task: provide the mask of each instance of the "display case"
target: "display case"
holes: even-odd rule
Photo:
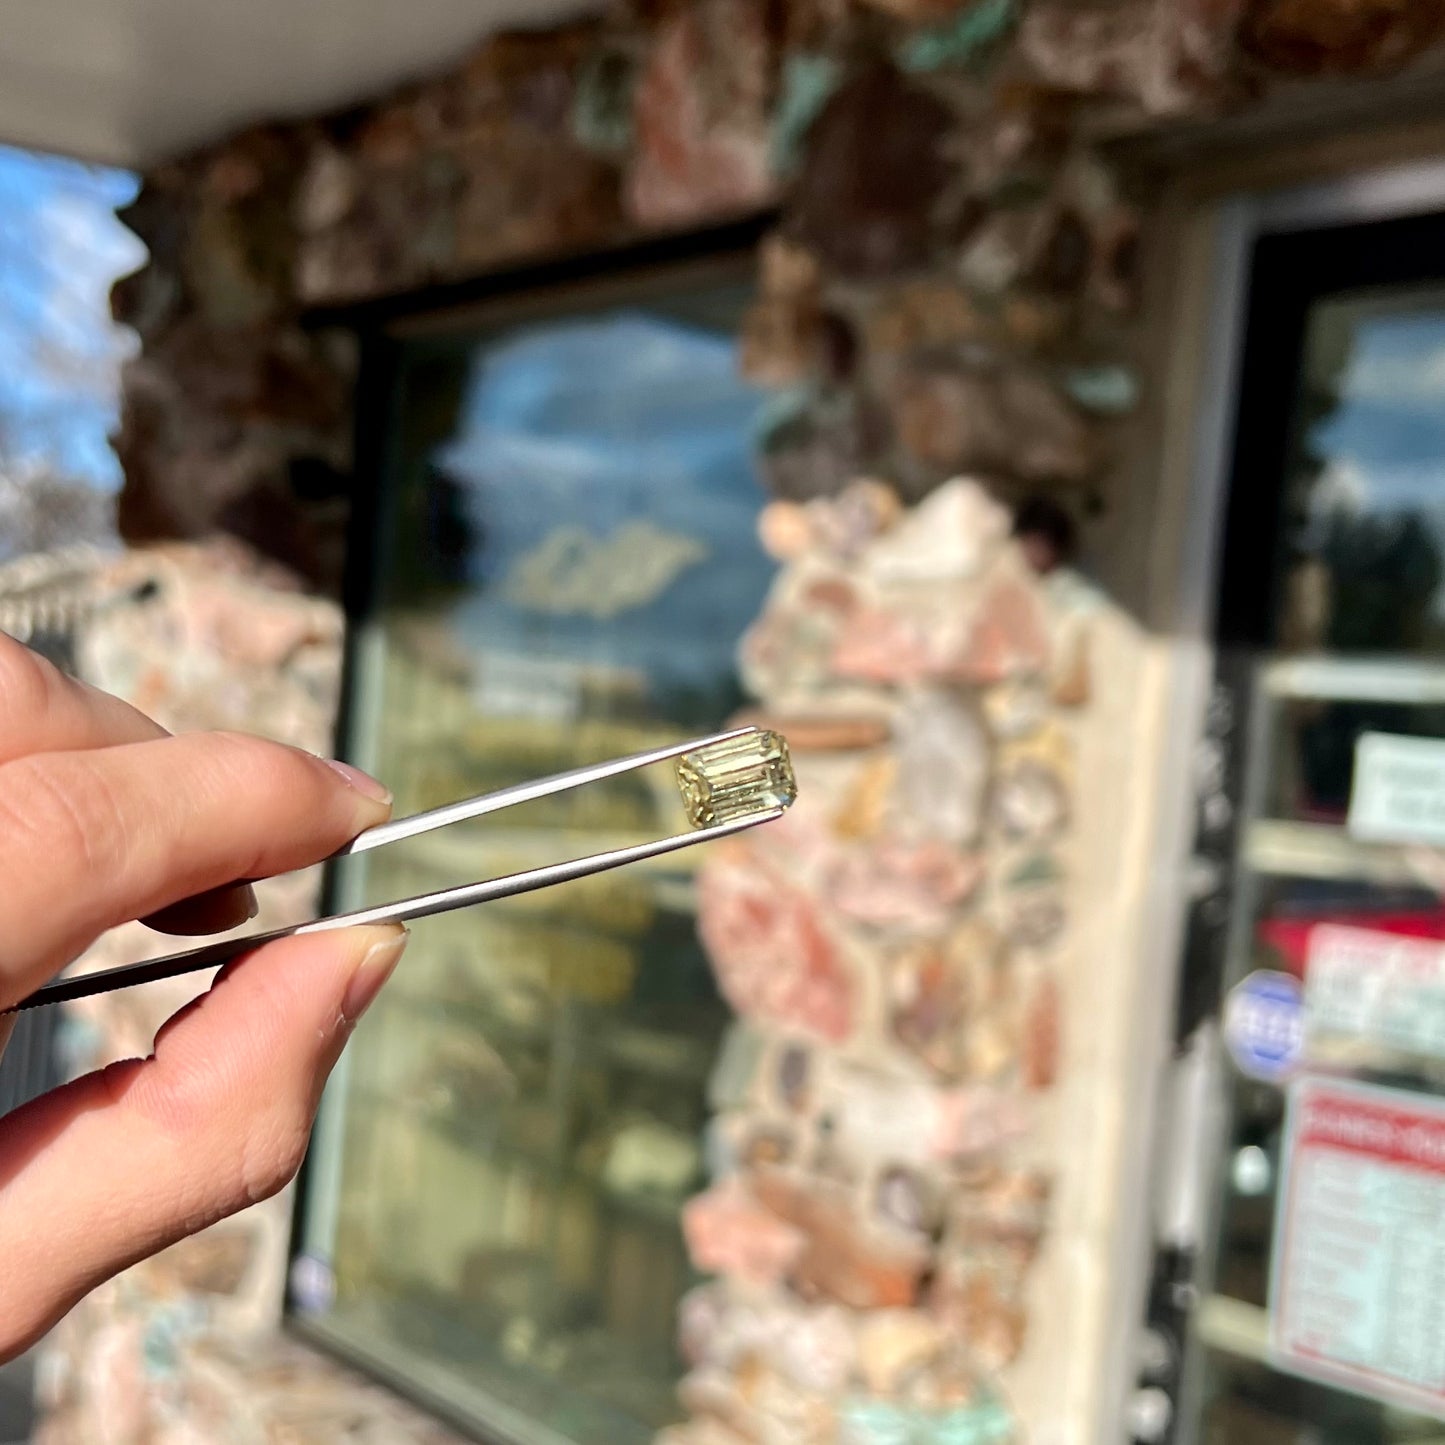
[[[693,851],[650,864],[419,923],[401,969],[359,1029],[326,1097],[304,1190],[290,1298],[299,1328],[487,1439],[625,1445],[676,1418],[675,1305],[691,1280],[678,1211],[702,1180],[707,1079],[727,1017],[694,932]],[[733,651],[771,581],[754,529],[762,498],[750,462],[759,395],[739,378],[734,337],[748,288],[727,259],[699,269],[613,281],[605,292],[539,296],[412,331],[397,344],[369,611],[357,633],[349,685],[349,755],[393,786],[398,814],[714,729],[740,704]],[[362,905],[642,840],[682,827],[677,785],[666,767],[541,801],[350,860],[336,878],[339,905]]]

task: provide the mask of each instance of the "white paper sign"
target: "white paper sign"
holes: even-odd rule
[[[1352,927],[1320,925],[1311,930],[1304,990],[1304,1025],[1307,1039],[1329,1037],[1362,1041],[1402,1052],[1429,1057],[1445,1057],[1445,943]]]
[[[1290,1087],[1282,1182],[1278,1193],[1270,1297],[1270,1350],[1278,1367],[1445,1419],[1445,1100],[1338,1080],[1306,1077]]]
[[[1353,780],[1347,826],[1351,835],[1372,842],[1445,844],[1445,740],[1365,732],[1357,739]]]

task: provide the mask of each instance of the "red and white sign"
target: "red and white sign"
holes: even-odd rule
[[[1445,1419],[1445,1099],[1339,1080],[1305,1077],[1290,1087],[1284,1173],[1278,1197],[1270,1299],[1271,1349],[1279,1367]]]

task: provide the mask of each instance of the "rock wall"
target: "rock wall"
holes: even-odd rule
[[[1004,496],[1051,488],[1107,542],[1123,422],[1141,400],[1133,340],[1141,255],[1140,185],[1118,171],[1097,140],[1230,113],[1328,76],[1373,76],[1427,63],[1445,25],[1438,4],[1383,0],[634,0],[607,17],[554,32],[496,37],[450,72],[345,114],[253,130],[208,151],[155,168],[123,217],[151,250],[148,266],[115,287],[114,314],[141,334],[142,354],[127,367],[118,448],[126,474],[119,524],[131,540],[232,532],[330,589],[338,585],[351,462],[349,402],[356,350],[346,330],[307,324],[308,313],[777,208],[780,222],[760,264],[760,298],[745,330],[744,367],[778,392],[760,447],[768,486],[790,498],[831,495],[857,474],[884,475],[911,501],[959,471],[984,477]]]
[[[1089,624],[1103,602],[1066,572],[1041,580],[1009,538],[1010,518],[975,482],[953,481],[907,512],[881,483],[859,482],[833,500],[770,506],[762,525],[784,564],[763,614],[742,645],[743,674],[769,722],[794,740],[800,799],[780,825],[716,849],[700,878],[700,930],[724,992],[740,1017],[714,1078],[713,1184],[685,1210],[685,1231],[695,1265],[719,1278],[684,1301],[680,1330],[692,1369],[681,1390],[695,1422],[668,1435],[669,1442],[1004,1442],[1058,1409],[1058,1399],[1011,1399],[1010,1372],[1042,1330],[1031,1317],[1031,1273],[1052,1226],[1062,1144],[1052,1123],[1061,1061],[1064,969],[1086,967],[1075,946],[1075,731],[1090,699]],[[1048,1312],[1072,1308],[1056,1275]]]

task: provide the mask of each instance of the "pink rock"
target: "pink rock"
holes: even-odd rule
[[[1014,677],[1045,673],[1051,658],[1050,636],[1042,601],[1035,587],[1012,570],[1004,570],[996,577],[982,601],[973,622],[962,669],[965,679],[988,686]]]
[[[836,865],[840,854],[832,824],[836,803],[829,788],[812,785],[806,778],[800,785],[798,800],[781,819],[755,838],[758,853],[794,877],[810,877],[826,872]]]
[[[762,5],[753,0],[706,0],[677,12],[658,34],[633,100],[638,151],[627,184],[627,204],[634,220],[645,226],[668,227],[754,210],[769,201],[773,190],[768,161],[767,74],[770,68]]]
[[[937,840],[914,844],[894,840],[859,849],[840,858],[826,884],[827,901],[847,919],[873,926],[928,930],[945,924],[949,912],[973,892],[983,876],[983,861]]]
[[[741,1015],[789,1026],[837,1043],[852,1033],[856,1008],[854,981],[813,900],[744,849],[717,852],[699,877],[699,931],[725,997]]]
[[[1022,1040],[1023,1045],[1022,1074],[1027,1086],[1034,1089],[1050,1088],[1057,1080],[1061,1048],[1061,1003],[1056,980],[1046,975],[1037,981],[1026,1009]]]
[[[919,1244],[887,1238],[871,1229],[841,1201],[773,1171],[755,1181],[760,1195],[776,1213],[794,1223],[806,1236],[806,1244],[794,1268],[795,1283],[810,1296],[830,1299],[859,1310],[911,1306],[916,1299],[929,1256],[927,1249]]]
[[[1019,1099],[994,1089],[977,1088],[945,1091],[939,1095],[934,1113],[931,1143],[932,1153],[938,1158],[960,1158],[989,1152],[1022,1136],[1028,1128],[1029,1114]]]
[[[786,563],[802,555],[813,544],[813,531],[808,511],[803,504],[785,500],[774,500],[763,507],[757,518],[757,534],[764,551],[775,560]]]
[[[921,680],[935,671],[935,650],[927,636],[914,620],[894,612],[873,608],[855,613],[840,634],[831,656],[831,668],[839,677],[874,683],[899,684]]]
[[[802,1232],[762,1206],[740,1185],[729,1181],[688,1202],[682,1212],[682,1226],[690,1258],[697,1269],[703,1273],[732,1275],[753,1284],[771,1283],[782,1277],[800,1257],[805,1241]]]

